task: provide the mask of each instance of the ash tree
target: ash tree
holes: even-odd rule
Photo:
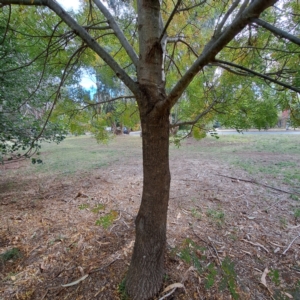
[[[162,1],[158,0],[112,1],[89,0],[84,2],[79,15],[67,13],[55,0],[0,0],[0,6],[3,12],[16,5],[41,7],[41,11],[50,11],[61,18],[54,30],[63,24],[68,26],[69,34],[77,41],[78,49],[84,49],[81,54],[91,58],[92,65],[95,57],[103,65],[107,65],[128,89],[137,102],[142,127],[143,151],[143,190],[140,208],[135,220],[136,230],[136,238],[130,266],[126,276],[126,290],[132,299],[150,299],[161,289],[164,271],[163,265],[165,249],[167,216],[171,176],[169,168],[169,137],[170,127],[185,124],[200,128],[203,118],[211,118],[210,114],[215,112],[228,115],[227,123],[236,127],[246,127],[256,122],[252,114],[248,122],[241,122],[236,125],[231,119],[246,118],[250,111],[254,109],[254,115],[262,115],[257,122],[259,128],[273,122],[273,118],[264,120],[263,116],[270,113],[270,107],[287,108],[292,103],[294,108],[298,106],[300,88],[299,83],[299,21],[300,13],[298,0],[230,0],[226,1],[212,0]],[[170,113],[179,100],[192,109],[182,120],[170,125]],[[68,36],[66,31],[61,34],[61,39]],[[38,22],[43,25],[43,19]],[[36,31],[40,30],[37,24]]]

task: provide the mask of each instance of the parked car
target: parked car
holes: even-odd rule
[[[123,134],[129,134],[129,131],[127,127],[123,127]]]

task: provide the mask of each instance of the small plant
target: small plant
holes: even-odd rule
[[[201,214],[201,210],[199,210],[195,208],[194,207],[191,211],[192,216],[197,219],[200,220],[201,220],[202,216]]]
[[[210,263],[207,268],[208,272],[208,274],[205,281],[205,285],[206,289],[210,289],[214,284],[215,283],[215,279],[218,273],[216,269],[215,268],[214,264]]]
[[[81,210],[88,209],[89,208],[89,204],[80,204],[78,208]]]
[[[285,229],[287,226],[287,220],[284,218],[280,217],[279,222],[280,220],[280,225],[281,229]]]
[[[118,286],[118,292],[120,296],[120,299],[123,300],[129,300],[129,298],[126,292],[126,282],[125,277]]]
[[[234,264],[230,259],[229,257],[225,257],[225,258],[222,263],[221,268],[223,272],[223,277],[220,284],[220,288],[221,290],[226,288],[227,286],[234,300],[239,299],[239,296],[236,291],[236,283],[235,285],[236,279],[236,274],[234,268]]]
[[[299,197],[297,195],[293,194],[291,194],[290,197],[292,200],[299,201]]]
[[[165,274],[164,277],[164,281],[168,281],[170,278],[168,274]]]
[[[228,236],[232,241],[236,241],[238,238],[236,234],[229,234],[229,236]]]
[[[272,268],[269,273],[268,274],[268,275],[275,284],[276,286],[280,285],[279,272],[277,269],[273,270]]]
[[[103,204],[98,204],[91,210],[93,213],[97,213],[101,210],[104,210],[105,209],[105,205]]]
[[[223,225],[225,218],[225,214],[222,210],[208,209],[206,213],[207,216],[211,218],[215,221],[216,221],[217,225],[221,227]]]
[[[4,262],[11,260],[15,260],[21,257],[21,253],[19,249],[17,248],[13,248],[9,250],[8,250],[2,254],[0,256],[0,260],[2,260]]]
[[[111,210],[109,213],[101,217],[97,220],[96,221],[95,225],[101,226],[105,229],[109,228],[117,217],[118,215],[119,214],[115,211]]]
[[[203,268],[201,264],[201,260],[205,260],[207,256],[203,255],[205,248],[198,246],[194,241],[190,239],[186,239],[183,244],[183,247],[177,255],[183,260],[187,263],[189,264],[191,263],[197,270],[199,274],[203,273]]]
[[[299,219],[300,217],[300,208],[296,208],[298,209],[295,209],[294,214],[295,219]]]

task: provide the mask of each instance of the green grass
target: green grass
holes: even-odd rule
[[[219,139],[208,137],[198,141],[190,139],[183,142],[181,147],[178,148],[172,144],[170,146],[170,158],[178,161],[182,157],[201,160],[210,159],[221,164],[228,165],[235,169],[240,169],[249,173],[249,177],[258,180],[264,179],[271,185],[274,178],[284,184],[289,185],[297,191],[300,184],[300,176],[299,172],[300,166],[300,137],[296,135],[282,135],[277,134],[263,135],[240,135],[221,135]],[[92,136],[80,136],[76,137],[69,137],[58,145],[54,144],[43,144],[40,157],[44,163],[32,165],[29,160],[25,167],[19,169],[5,170],[5,174],[8,176],[14,172],[24,176],[32,175],[41,176],[55,175],[59,178],[71,176],[79,172],[83,173],[93,170],[112,166],[116,163],[121,166],[128,158],[134,159],[139,166],[142,162],[142,138],[129,136],[118,137],[112,140],[106,145],[98,144]]]
[[[83,172],[108,166],[114,162],[121,161],[127,157],[141,157],[141,139],[127,136],[111,140],[108,145],[98,144],[92,136],[79,136],[77,137],[69,137],[59,144],[42,144],[42,147],[40,157],[44,162],[41,164],[28,164],[24,172],[28,174],[55,174],[63,177],[74,174],[77,172]]]
[[[255,135],[257,134],[245,135],[240,134],[238,135],[220,135],[220,139],[216,139],[208,137],[198,142],[186,142],[178,149],[171,147],[171,153],[175,153],[187,156],[207,159],[212,159],[245,171],[254,179],[259,180],[263,179],[272,185],[272,179],[275,178],[283,183],[297,189],[300,185],[300,137],[296,135],[271,134],[267,135]]]

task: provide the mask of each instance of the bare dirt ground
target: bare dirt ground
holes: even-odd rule
[[[21,178],[16,171],[14,176],[0,178],[0,206],[1,210],[0,233],[0,254],[17,247],[19,256],[6,261],[0,261],[0,299],[76,300],[103,299],[126,299],[119,292],[129,264],[134,241],[134,219],[139,206],[142,188],[142,165],[140,156],[121,160],[109,166],[64,178],[50,177],[38,177],[34,174]],[[234,292],[230,293],[228,283],[233,277],[232,289],[239,295],[239,299],[300,299],[300,288],[296,288],[300,278],[299,238],[300,228],[291,212],[291,208],[295,202],[288,193],[236,179],[251,179],[248,174],[216,159],[212,156],[188,153],[183,156],[183,150],[195,142],[189,139],[179,152],[173,151],[171,157],[171,168],[172,178],[168,220],[167,247],[165,260],[166,274],[162,291],[155,299],[234,299]],[[234,266],[234,272],[220,267],[226,256]],[[175,283],[181,283],[177,289],[163,293],[164,288]],[[279,190],[287,189],[274,178],[269,178]],[[220,283],[226,276],[228,288],[221,290]],[[211,141],[203,140],[200,147],[212,147]],[[8,166],[16,169],[24,167],[25,162]],[[98,220],[102,220],[102,226],[107,221],[107,229],[94,224]],[[261,161],[274,159],[271,153]],[[262,159],[260,155],[251,153],[253,158]],[[103,218],[109,213],[112,220]],[[170,297],[163,296],[171,292]],[[224,177],[217,174],[228,176],[233,178]],[[70,283],[74,285],[63,286]]]

